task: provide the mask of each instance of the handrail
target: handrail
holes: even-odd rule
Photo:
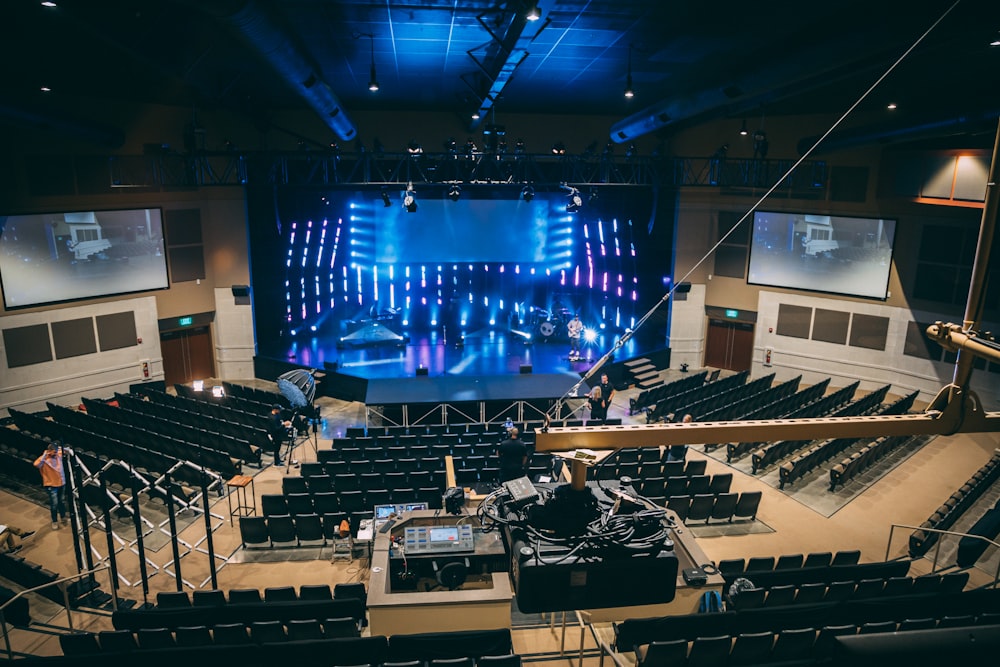
[[[5,615],[5,609],[24,595],[44,589],[54,585],[59,586],[63,594],[65,607],[67,614],[67,622],[69,630],[73,629],[72,613],[67,588],[64,584],[85,577],[91,576],[101,571],[109,571],[109,582],[112,592],[114,591],[114,583],[111,579],[110,566],[106,564],[65,577],[51,581],[41,585],[18,592],[8,601],[0,605],[0,630],[3,634],[7,656],[9,660],[13,659],[13,653],[10,641]],[[117,610],[117,597],[112,595],[113,609]]]
[[[891,524],[887,545],[885,560],[888,561],[894,532],[897,527],[912,530],[919,530],[927,532],[958,537],[969,537],[984,541],[997,548],[1000,549],[1000,544],[984,536],[948,530],[902,524]],[[934,558],[932,562],[932,572],[937,570],[941,541],[938,539],[935,549]],[[995,589],[1000,583],[1000,562],[998,562],[997,571],[992,585]]]

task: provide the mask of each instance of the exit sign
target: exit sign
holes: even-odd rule
[[[725,316],[728,318],[737,318],[739,315],[739,311],[734,309],[726,309],[725,312]]]
[[[180,317],[178,321],[179,326],[189,326],[193,324],[193,316]]]

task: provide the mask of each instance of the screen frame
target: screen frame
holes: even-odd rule
[[[746,283],[753,286],[786,290],[843,296],[872,301],[887,301],[889,297],[889,288],[893,272],[896,237],[899,225],[899,218],[874,217],[858,215],[843,215],[831,212],[759,210],[753,210],[753,216],[750,220],[750,231],[747,249],[747,262]],[[795,216],[824,216],[832,218],[847,218],[857,220],[867,220],[875,222],[880,220],[893,223],[893,231],[889,246],[889,262],[886,274],[883,296],[874,296],[870,295],[808,287],[781,285],[770,282],[761,282],[752,280],[753,253],[756,245],[754,241],[758,215],[769,215]]]
[[[3,295],[3,307],[5,311],[13,311],[44,308],[55,305],[75,303],[105,299],[128,295],[169,290],[171,285],[171,274],[168,253],[169,246],[163,205],[151,205],[135,207],[90,208],[84,207],[37,211],[19,211],[3,214],[5,221],[15,217],[38,217],[79,213],[108,213],[154,211],[158,211],[163,248],[163,262],[165,281],[164,286],[138,289],[124,289],[112,292],[103,292],[99,294],[61,299],[54,299],[22,305],[10,305],[8,301],[8,288],[4,280],[4,273],[0,269],[0,291]],[[120,281],[121,286],[127,285],[128,281]],[[0,229],[0,240],[2,240],[2,229]]]

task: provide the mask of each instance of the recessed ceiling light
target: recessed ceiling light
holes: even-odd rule
[[[892,110],[898,109],[897,108],[897,104],[895,103],[890,103],[887,105],[887,109]]]

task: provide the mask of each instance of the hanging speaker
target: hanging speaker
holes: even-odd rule
[[[532,374],[533,369],[531,364],[521,364],[519,370],[520,374]]]

